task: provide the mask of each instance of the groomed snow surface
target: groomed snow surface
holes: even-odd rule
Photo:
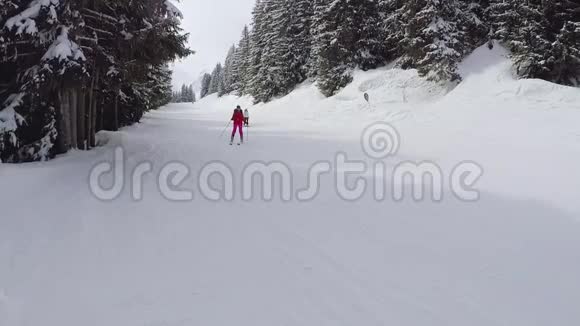
[[[418,77],[415,72],[388,68],[355,74],[354,82],[333,98],[324,99],[312,84],[304,84],[287,97],[254,107],[248,98],[210,96],[194,104],[172,105],[147,115],[142,123],[117,133],[101,133],[102,148],[88,152],[74,152],[47,163],[0,166],[0,326],[78,326],[309,325],[515,326],[580,326],[580,202],[577,195],[580,184],[580,90],[536,80],[513,80],[505,51],[497,45],[494,50],[480,48],[461,65],[464,82],[450,91]],[[404,161],[437,163],[446,174],[461,161],[475,161],[486,171],[476,185],[482,196],[478,202],[462,202],[452,194],[446,181],[443,202],[405,200],[376,202],[370,194],[353,203],[339,199],[330,176],[323,176],[318,196],[312,202],[241,200],[239,183],[241,168],[254,160],[285,162],[294,172],[296,188],[303,188],[310,165],[320,160],[333,161],[337,151],[373,164],[361,149],[360,136],[364,128],[375,121],[389,122],[401,133],[400,152],[384,161],[390,169]],[[128,184],[118,199],[102,203],[88,191],[89,170],[98,162],[111,161],[116,146],[124,147],[127,171],[144,161],[151,162],[156,173],[145,175],[143,201],[132,201]],[[236,171],[236,200],[215,202],[204,199],[195,186],[200,168],[211,161],[224,161]],[[182,187],[194,190],[194,201],[177,203],[165,199],[156,188],[156,174],[168,162],[183,162],[192,172]],[[227,135],[219,138],[236,103],[251,109],[250,140],[241,147],[228,145]],[[371,104],[362,98],[367,91]]]

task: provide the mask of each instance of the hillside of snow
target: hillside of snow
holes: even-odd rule
[[[261,130],[313,131],[347,139],[358,139],[365,126],[377,121],[384,121],[393,124],[401,134],[402,141],[401,156],[421,161],[432,160],[442,164],[468,160],[480,163],[489,172],[479,185],[487,190],[496,191],[515,198],[542,200],[580,215],[580,210],[577,195],[580,184],[580,170],[575,167],[580,160],[580,89],[558,85],[541,80],[516,80],[513,76],[507,50],[497,44],[492,50],[482,45],[459,66],[464,81],[454,88],[431,83],[418,76],[416,71],[385,68],[367,72],[358,71],[354,75],[354,81],[337,95],[330,98],[324,98],[313,84],[306,83],[286,97],[264,104],[253,105],[252,99],[229,96],[218,99],[213,95],[201,100],[195,107],[227,116],[237,103],[252,111],[254,122],[260,125]],[[370,104],[364,100],[364,92],[369,94]]]
[[[314,85],[306,83],[287,96],[266,104],[253,105],[250,98],[210,96],[194,104],[174,104],[146,115],[142,123],[115,133],[100,133],[102,147],[88,152],[73,152],[49,162],[0,166],[0,326],[77,326],[318,325],[488,326],[492,325],[573,326],[580,324],[580,249],[580,204],[578,200],[580,149],[580,90],[536,80],[514,80],[506,51],[497,45],[494,50],[480,48],[460,65],[464,81],[454,88],[426,82],[414,72],[388,68],[355,74],[353,83],[331,99],[322,97]],[[377,201],[369,194],[354,202],[340,199],[331,173],[321,177],[317,195],[311,201],[242,199],[240,195],[241,169],[252,161],[282,162],[292,169],[296,189],[303,187],[312,163],[333,160],[340,151],[351,159],[374,163],[361,149],[361,133],[369,124],[379,121],[389,122],[400,132],[400,151],[384,161],[390,171],[403,162],[434,162],[446,173],[460,162],[474,161],[485,170],[475,187],[480,191],[479,201],[462,202],[445,186],[443,201]],[[111,162],[118,146],[124,149],[125,171],[132,171],[143,162],[149,162],[154,172],[144,175],[142,200],[132,198],[131,175],[124,175],[125,186],[114,201],[101,201],[91,194],[88,182],[91,169],[101,162]],[[223,162],[235,173],[236,195],[233,201],[206,200],[196,185],[201,169],[210,162]],[[191,171],[180,187],[192,192],[193,200],[177,202],[166,199],[157,183],[165,163],[184,163]],[[250,109],[251,121],[244,146],[228,146],[229,129],[220,137],[236,104]],[[361,177],[370,183],[378,179],[368,174]],[[363,93],[369,93],[370,103],[365,102]],[[104,184],[114,181],[107,175]]]

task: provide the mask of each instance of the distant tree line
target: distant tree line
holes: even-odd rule
[[[172,96],[171,73],[167,63],[192,53],[185,45],[187,38],[180,27],[181,13],[167,0],[0,0],[0,162],[17,162],[45,160],[72,148],[89,149],[95,146],[95,134],[101,130],[113,130],[138,122],[145,112],[156,108],[170,101]]]
[[[580,81],[580,0],[316,0],[257,0],[253,13],[252,28],[244,27],[239,43],[231,47],[224,62],[217,65],[212,73],[204,76],[200,96],[216,93],[220,96],[224,94],[251,95],[259,102],[288,94],[295,86],[309,78],[316,81],[321,92],[329,97],[352,81],[351,71],[356,68],[367,70],[376,68],[391,62],[404,69],[414,68],[423,76],[435,81],[460,81],[457,64],[476,48],[495,39],[511,49],[517,74],[524,78],[539,78],[567,85],[578,85]]]
[[[192,85],[184,85],[186,84],[182,85],[181,89],[177,91],[173,91],[171,101],[173,103],[192,103],[196,102],[196,95]]]

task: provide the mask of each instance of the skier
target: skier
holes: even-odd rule
[[[244,112],[244,124],[245,126],[249,126],[249,119],[250,117],[248,109],[245,109]]]
[[[244,114],[240,106],[238,105],[234,111],[231,119],[234,123],[233,131],[231,137],[230,145],[232,145],[237,131],[239,130],[240,138],[242,145],[243,143],[243,132]],[[240,145],[240,143],[237,144]]]

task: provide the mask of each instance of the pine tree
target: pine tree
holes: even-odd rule
[[[289,88],[291,88],[307,79],[308,75],[312,48],[312,34],[313,4],[311,0],[286,0],[284,9],[288,14],[285,35],[282,35],[286,38],[282,54],[282,61],[287,64],[289,71]]]
[[[150,95],[152,99],[151,108],[152,109],[158,108],[171,102],[172,98],[172,72],[167,64],[163,64],[154,68],[150,73],[149,86],[151,91]]]
[[[554,73],[551,79],[556,82],[568,85],[580,86],[580,0],[572,1],[561,1],[562,15],[564,22],[557,37],[557,41],[554,45],[553,54],[555,58],[554,63]]]
[[[234,72],[236,64],[235,59],[236,61],[235,55],[237,50],[235,46],[232,46],[229,51],[226,58],[223,69],[222,76],[223,82],[223,86],[219,96],[222,96],[229,93],[233,92],[233,87],[235,82],[234,77],[235,79]]]
[[[457,71],[457,66],[462,59],[475,48],[486,42],[489,28],[488,24],[483,22],[486,1],[466,0],[451,0],[447,1],[431,0],[414,0],[404,3],[400,11],[405,33],[401,41],[404,51],[401,62],[403,67],[413,67],[418,69],[420,74],[436,81],[457,81],[461,79]]]
[[[333,95],[352,80],[350,70],[357,67],[366,70],[376,68],[385,62],[384,38],[380,25],[380,18],[378,2],[374,0],[319,0],[314,2],[314,46],[313,51],[315,72],[321,92],[327,96]]]
[[[66,147],[77,147],[77,137],[70,134],[76,131],[76,105],[75,112],[61,111],[54,96],[49,92],[50,83],[57,80],[70,83],[83,79],[87,68],[85,55],[74,38],[80,31],[80,17],[75,16],[67,7],[68,3],[31,1],[11,1],[2,5],[0,20],[0,39],[3,44],[0,65],[0,84],[8,86],[4,89],[0,89],[0,152],[0,160],[9,162],[46,160],[52,158],[56,152],[57,135],[67,139]],[[66,124],[59,123],[66,120]]]
[[[473,50],[491,40],[491,25],[487,16],[487,12],[490,0],[458,0],[460,13],[463,13],[459,16],[461,19],[460,24],[461,28],[465,33],[465,41],[468,46],[466,48],[466,54]]]
[[[212,76],[211,75],[206,73],[206,74],[203,75],[201,84],[200,97],[203,98],[210,94],[210,86],[212,78]]]
[[[222,75],[223,69],[221,63],[218,63],[212,72],[210,81],[208,94],[212,94],[220,92],[222,92],[224,87],[223,82],[223,73]]]
[[[265,2],[265,5],[261,21],[262,25],[258,27],[256,31],[259,35],[260,41],[263,47],[260,60],[258,73],[253,78],[251,82],[251,93],[258,102],[266,102],[270,100],[275,96],[286,95],[295,86],[296,82],[289,64],[292,60],[292,56],[290,51],[291,47],[296,46],[293,42],[292,37],[288,32],[292,12],[284,0],[270,0]]]
[[[186,85],[184,84],[183,83],[181,88],[180,95],[179,103],[187,102],[188,95],[187,92],[188,90]]]
[[[522,2],[511,0],[502,1],[492,0],[488,13],[492,24],[495,37],[505,42],[512,52],[512,56],[518,75],[524,78],[540,78],[568,85],[577,85],[579,81],[580,64],[579,57],[579,13],[580,2],[576,0],[572,1],[560,0],[549,1],[533,0]]]
[[[264,87],[268,87],[267,83],[268,81],[267,76],[260,76],[260,72],[262,72],[264,51],[268,50],[267,46],[270,41],[269,30],[273,24],[271,20],[272,16],[267,12],[274,0],[257,0],[252,15],[253,13],[252,31],[250,37],[250,51],[247,69],[246,91],[255,96],[261,92]]]
[[[525,78],[531,78],[538,77],[546,72],[543,63],[547,58],[547,55],[551,46],[543,27],[541,5],[540,0],[525,2],[517,2],[510,0],[503,4],[495,3],[489,8],[493,11],[492,16],[496,24],[497,36],[506,41],[509,47],[513,52],[513,58],[516,68],[518,74]],[[497,10],[507,10],[503,13]]]
[[[404,25],[404,21],[402,20],[405,0],[382,0],[379,4],[379,11],[381,15],[384,39],[385,57],[387,61],[391,61],[403,56],[405,50],[402,45],[402,41],[405,36]]]
[[[304,81],[307,77],[309,59],[312,43],[310,30],[312,17],[311,2],[304,0],[269,0],[265,5],[260,21],[262,25],[256,30],[260,35],[263,46],[259,72],[252,81],[252,94],[256,100],[266,102],[277,96],[284,96],[293,90],[296,85]]]
[[[251,48],[250,39],[250,33],[248,28],[246,25],[243,30],[242,35],[235,52],[234,57],[232,71],[232,81],[231,90],[237,95],[243,95],[248,94],[249,75],[250,53]]]
[[[174,92],[173,95],[173,101],[176,103],[192,103],[196,101],[195,92],[194,94],[193,86],[191,85],[187,85],[183,84],[180,90],[181,91]]]
[[[179,26],[180,12],[167,0],[74,1],[70,0],[49,1],[27,0],[0,1],[0,71],[0,160],[9,162],[44,160],[71,148],[88,149],[94,146],[96,132],[103,129],[114,130],[139,120],[144,112],[162,105],[171,98],[170,77],[166,63],[192,53],[184,46],[187,38]]]

